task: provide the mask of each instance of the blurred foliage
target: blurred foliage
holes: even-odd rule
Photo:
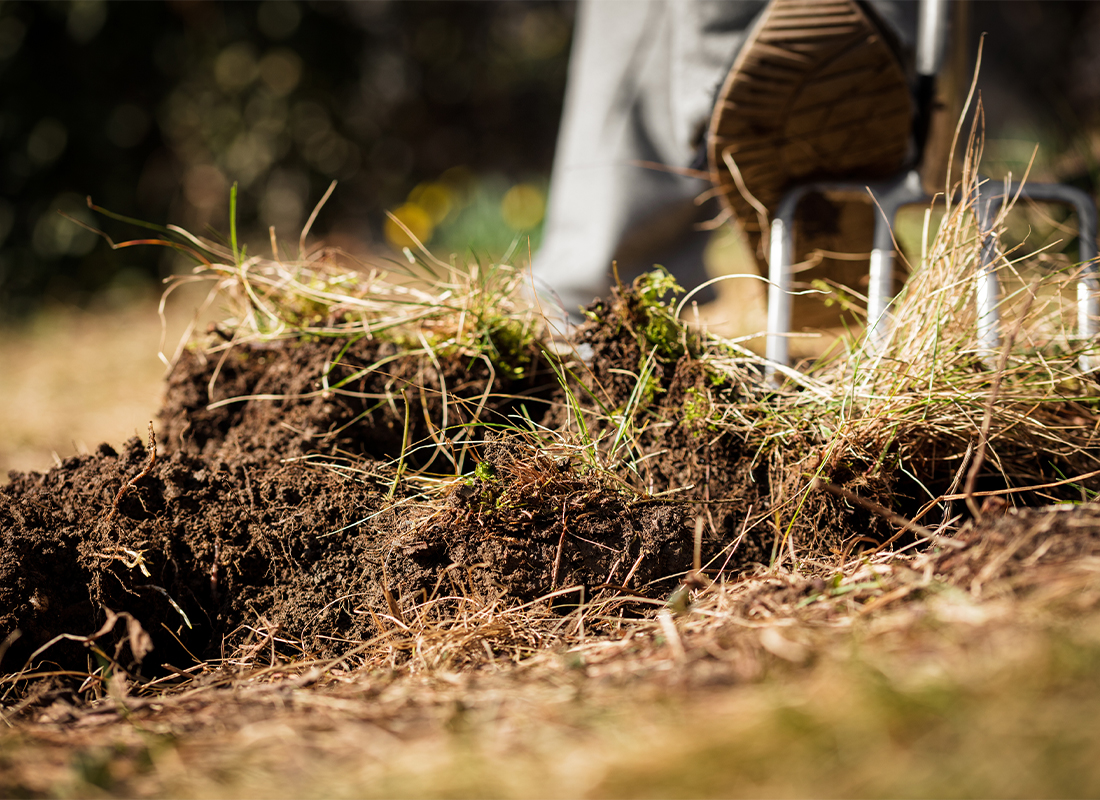
[[[295,248],[300,228],[332,179],[341,182],[314,229],[329,240],[359,251],[404,244],[405,233],[383,215],[389,208],[425,241],[434,236],[433,247],[497,251],[530,234],[536,243],[560,113],[572,27],[573,4],[554,2],[163,2],[125,3],[83,2],[4,2],[0,7],[0,264],[0,317],[25,314],[43,300],[82,303],[102,290],[124,294],[181,265],[155,248],[112,252],[102,239],[57,215],[58,209],[123,239],[140,232],[90,214],[84,197],[118,213],[203,234],[228,231],[228,186],[239,183],[238,221],[252,252],[268,250],[268,225]]]
[[[565,81],[574,6],[563,1],[361,2],[124,2],[0,0],[0,316],[1,320],[28,313],[43,301],[83,303],[96,296],[127,296],[181,265],[175,256],[155,249],[112,251],[97,236],[63,219],[58,209],[125,239],[139,232],[89,213],[84,198],[121,214],[204,233],[228,231],[228,187],[239,183],[239,227],[252,252],[266,252],[270,225],[294,248],[301,226],[332,180],[341,182],[313,230],[327,240],[360,252],[410,245],[409,231],[445,258],[451,251],[486,258],[515,246],[519,255],[537,248]],[[1100,170],[1100,3],[1062,2],[973,3],[971,32],[989,31],[981,80],[989,131],[985,167],[993,176],[1025,168],[1036,141],[1042,145],[1033,176],[1094,187]],[[402,223],[386,220],[389,209]]]
[[[979,35],[985,33],[979,86],[985,110],[986,149],[983,158],[983,171],[996,178],[1010,171],[1019,178],[1035,157],[1031,172],[1033,179],[1067,182],[1092,192],[1100,182],[1100,4],[1087,0],[1017,0],[1013,2],[974,2],[969,4],[971,49],[970,60],[972,64]]]

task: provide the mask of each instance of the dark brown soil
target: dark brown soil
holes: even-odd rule
[[[777,539],[774,521],[751,529],[742,537],[747,519],[759,520],[805,485],[805,475],[813,473],[822,443],[790,441],[784,453],[762,459],[743,438],[710,425],[705,413],[693,414],[687,410],[709,396],[724,404],[758,400],[768,391],[763,382],[755,379],[744,385],[714,385],[693,351],[697,344],[687,339],[657,352],[651,361],[653,396],[639,411],[639,450],[655,456],[642,461],[640,490],[675,491],[676,501],[690,503],[706,520],[704,546],[705,561],[739,538],[734,567],[769,563]],[[614,291],[609,301],[595,303],[588,311],[603,323],[587,325],[579,331],[579,338],[592,349],[593,357],[586,369],[578,372],[589,389],[576,389],[573,394],[589,409],[621,409],[628,403],[637,375],[655,348],[645,329],[652,324],[646,306],[635,291]],[[806,498],[795,516],[775,519],[786,529],[793,517],[789,536],[798,549],[826,553],[839,550],[854,539],[882,540],[892,533],[884,519],[819,492]],[[833,481],[890,505],[907,500],[894,484],[896,476],[875,476],[839,468],[831,474]],[[568,412],[561,396],[548,414],[549,422],[563,425]]]
[[[432,443],[476,438],[476,431],[465,428],[475,420],[490,425],[503,423],[525,408],[537,421],[545,411],[545,396],[551,374],[534,369],[526,381],[511,381],[493,372],[483,359],[446,358],[433,362],[426,358],[398,357],[395,344],[361,339],[348,345],[346,340],[287,341],[279,344],[234,348],[223,353],[185,352],[168,379],[167,401],[160,414],[164,440],[170,449],[235,461],[296,457],[311,453],[347,453],[384,462],[401,454],[407,416],[409,423],[407,448],[411,464],[421,467],[435,459],[436,472],[448,471]],[[207,407],[225,401],[233,401],[213,408]]]
[[[362,592],[361,574],[369,565],[370,537],[353,524],[379,508],[382,496],[375,488],[325,470],[298,464],[229,464],[177,452],[163,458],[122,497],[111,520],[112,503],[122,485],[141,472],[148,458],[136,437],[119,454],[103,444],[94,455],[71,458],[46,474],[16,475],[0,500],[0,526],[5,532],[3,560],[0,564],[0,630],[23,632],[8,654],[7,669],[19,668],[26,656],[61,633],[90,634],[104,621],[105,608],[134,615],[155,641],[154,662],[184,666],[194,662],[182,648],[200,658],[219,656],[224,640],[230,651],[248,636],[240,625],[273,626],[300,635],[329,624],[339,636],[367,634],[369,627],[343,603],[325,608],[330,599]],[[67,668],[85,667],[84,643],[60,642],[43,655]],[[110,654],[111,637],[100,645]]]
[[[6,655],[12,669],[61,633],[90,634],[102,625],[107,610],[133,615],[154,641],[150,663],[186,667],[197,659],[216,658],[275,632],[312,655],[332,655],[377,632],[377,615],[400,614],[439,594],[529,600],[563,586],[586,586],[589,597],[605,584],[621,582],[637,561],[631,583],[644,591],[652,580],[670,578],[650,592],[674,587],[674,574],[690,566],[692,535],[682,507],[634,504],[592,476],[579,476],[571,465],[538,458],[501,461],[501,479],[460,484],[439,508],[430,512],[388,501],[381,486],[307,464],[231,465],[177,452],[160,460],[119,502],[116,516],[109,518],[119,487],[143,470],[147,454],[136,437],[118,454],[104,444],[95,455],[73,458],[46,474],[18,475],[0,496],[0,526],[5,531],[3,560],[0,564],[0,631],[22,631]],[[46,650],[42,657],[68,669],[86,669],[86,643],[64,639]],[[98,646],[127,666],[133,660],[124,625],[98,641]]]
[[[493,440],[490,427],[519,412],[537,419],[545,414],[552,387],[538,371],[522,384],[492,375],[483,360],[395,358],[392,344],[319,342],[233,350],[223,359],[188,352],[169,378],[158,455],[151,467],[148,449],[135,437],[118,452],[108,445],[42,474],[16,474],[0,492],[0,638],[9,637],[0,670],[15,672],[31,660],[86,674],[100,654],[149,675],[165,664],[177,668],[263,646],[285,655],[333,655],[378,632],[381,618],[430,613],[449,596],[526,602],[564,587],[579,587],[553,601],[566,606],[605,590],[666,595],[691,564],[694,514],[684,505],[640,501],[576,459],[546,456],[522,440]],[[446,474],[461,457],[467,471],[484,459],[480,473],[430,498],[413,496],[408,484],[394,479],[405,440],[404,468],[429,465]],[[152,652],[144,654],[140,632],[152,638]],[[210,403],[238,397],[251,398],[209,408]]]
[[[633,293],[617,294],[581,334],[594,353],[590,365],[572,364],[576,396],[591,407],[626,408],[646,360],[653,368],[647,398],[639,405],[635,447],[646,454],[633,478],[600,470],[601,454],[590,446],[542,451],[536,433],[518,434],[522,418],[552,429],[568,425],[568,402],[549,367],[535,359],[524,380],[509,379],[481,358],[399,355],[392,343],[319,340],[236,347],[222,353],[186,352],[169,377],[157,459],[135,438],[117,452],[107,445],[43,474],[15,474],[0,495],[0,672],[14,672],[33,660],[85,675],[103,657],[145,673],[267,649],[284,657],[336,655],[391,625],[453,611],[465,598],[516,604],[557,592],[551,603],[563,607],[606,595],[665,597],[692,566],[696,530],[700,530],[703,565],[732,574],[770,560],[786,520],[772,515],[772,504],[812,466],[773,459],[760,461],[736,435],[721,434],[683,410],[708,391],[729,403],[752,387],[709,386],[687,340],[650,355],[646,310]],[[880,540],[892,530],[882,519],[821,492],[807,499],[788,531],[799,549],[829,554],[859,539]],[[886,481],[852,473],[839,481],[889,500],[891,488]],[[402,480],[405,470],[465,477],[435,484]],[[615,437],[590,431],[604,449]]]

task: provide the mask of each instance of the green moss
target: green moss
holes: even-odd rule
[[[519,380],[525,377],[533,359],[535,337],[533,326],[515,318],[500,317],[490,321],[482,335],[484,347],[495,367],[505,373],[507,377],[513,380]]]
[[[641,319],[641,332],[645,349],[655,349],[660,359],[675,360],[685,354],[686,330],[676,317],[675,300],[684,290],[663,266],[658,268],[635,279],[633,287],[638,303],[637,310]]]

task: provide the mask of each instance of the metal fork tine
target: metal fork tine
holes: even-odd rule
[[[792,277],[791,270],[792,231],[790,222],[778,214],[771,223],[769,249],[768,330],[766,342],[767,376],[771,377],[777,364],[786,366],[789,361],[789,343],[786,334],[791,329],[793,298],[791,292]]]
[[[996,242],[991,229],[993,221],[1008,196],[1017,194],[1031,200],[1062,204],[1073,208],[1078,220],[1079,257],[1082,264],[1082,273],[1077,282],[1077,339],[1082,342],[1094,341],[1100,331],[1100,281],[1097,274],[1097,207],[1091,196],[1079,189],[1062,184],[1026,184],[1022,186],[1017,182],[1010,182],[1004,192],[988,197],[980,205],[982,235],[988,237],[982,250],[982,261],[978,275],[978,337],[982,348],[991,352],[998,350],[1000,334],[1000,316],[998,306],[999,284],[993,265],[996,259]],[[1081,354],[1078,367],[1086,373],[1097,366],[1087,354]]]

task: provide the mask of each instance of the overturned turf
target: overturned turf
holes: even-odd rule
[[[788,560],[811,577],[829,574],[861,547],[871,551],[900,533],[887,516],[808,486],[816,475],[913,517],[931,494],[949,494],[961,473],[955,462],[938,463],[936,447],[949,446],[965,462],[953,432],[901,436],[867,415],[843,424],[877,424],[871,434],[836,436],[836,411],[812,406],[805,427],[779,428],[774,421],[805,404],[798,394],[776,395],[756,366],[716,369],[712,360],[735,351],[710,349],[680,324],[654,288],[656,276],[593,306],[577,340],[592,356],[560,360],[532,346],[521,370],[498,369],[491,359],[459,351],[410,354],[392,341],[307,335],[185,351],[169,377],[159,448],[132,439],[119,453],[107,445],[43,474],[17,475],[0,492],[0,625],[3,672],[48,663],[75,675],[87,675],[98,659],[144,675],[263,651],[273,658],[334,657],[375,637],[451,615],[465,603],[515,605],[538,601],[559,611],[601,598],[621,597],[617,613],[637,614],[701,566],[689,586]],[[1047,448],[1039,477],[1082,471]],[[938,466],[913,474],[915,458]],[[1094,458],[1071,442],[1065,451]]]
[[[691,564],[695,515],[685,505],[637,498],[568,453],[548,454],[521,439],[496,438],[491,431],[517,412],[541,416],[553,403],[545,369],[521,381],[502,377],[482,362],[399,358],[390,344],[295,340],[271,346],[236,348],[220,359],[188,351],[170,375],[158,449],[132,438],[119,453],[106,444],[90,455],[74,457],[46,473],[16,474],[0,492],[0,629],[8,639],[2,668],[9,673],[34,661],[84,673],[97,654],[144,674],[230,656],[258,643],[285,657],[332,656],[395,625],[445,612],[466,596],[526,603],[560,589],[570,589],[550,602],[573,605],[600,592],[668,593]],[[426,493],[410,487],[398,471],[448,459],[453,472],[457,453],[472,474]]]
[[[47,474],[19,475],[3,490],[0,515],[6,541],[0,568],[0,627],[22,632],[6,654],[15,666],[63,633],[92,634],[105,620],[106,610],[133,615],[154,640],[151,663],[181,666],[234,652],[258,631],[295,642],[288,655],[331,655],[379,632],[379,616],[416,618],[439,596],[473,595],[528,601],[565,586],[590,593],[621,584],[668,592],[691,562],[691,528],[681,506],[633,503],[593,478],[578,475],[567,465],[511,461],[500,466],[509,480],[460,483],[441,506],[430,511],[389,499],[379,487],[326,468],[299,463],[269,465],[213,463],[181,452],[162,459],[121,498],[112,517],[112,499],[148,458],[136,437],[118,454],[105,445],[94,455],[71,458]],[[66,669],[83,669],[90,641],[62,639],[40,655]],[[127,666],[134,662],[125,625],[93,643]]]

